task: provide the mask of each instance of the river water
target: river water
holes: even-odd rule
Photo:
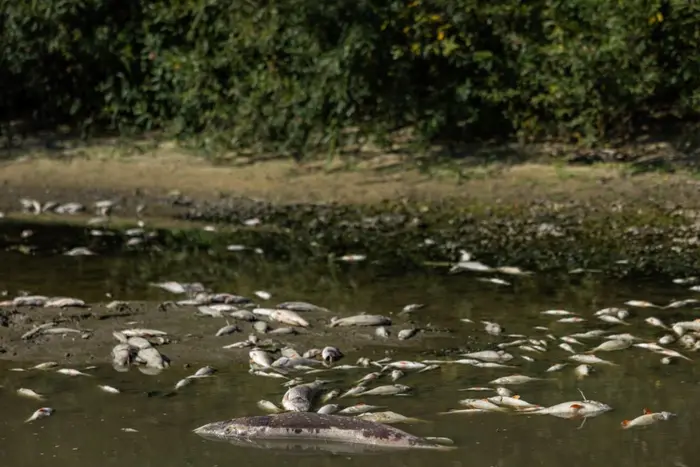
[[[90,370],[91,377],[67,377],[51,371],[11,371],[30,362],[0,361],[0,400],[3,406],[0,421],[0,466],[92,467],[96,465],[171,466],[211,467],[233,465],[338,466],[518,466],[591,466],[609,463],[619,466],[693,466],[698,458],[694,439],[700,435],[697,363],[691,360],[663,366],[658,355],[638,348],[596,354],[619,365],[598,367],[595,373],[580,381],[572,374],[573,364],[557,374],[543,371],[553,363],[565,361],[568,354],[552,343],[545,354],[532,354],[513,348],[515,369],[484,369],[448,363],[434,372],[410,373],[397,382],[413,387],[410,397],[369,396],[339,401],[348,405],[358,401],[385,406],[400,414],[421,419],[422,423],[395,425],[416,435],[450,437],[458,448],[448,452],[404,451],[367,455],[313,451],[300,452],[245,448],[199,438],[191,430],[208,422],[261,413],[255,403],[262,398],[278,403],[285,391],[279,380],[252,376],[241,364],[217,365],[218,374],[171,394],[173,383],[193,372],[177,364],[157,376],[116,372],[106,363]],[[615,333],[630,332],[650,342],[666,333],[643,322],[645,317],[656,316],[667,322],[698,318],[698,309],[630,309],[629,327],[596,321],[592,312],[604,307],[619,306],[632,298],[661,304],[697,295],[667,280],[619,283],[596,275],[564,277],[507,278],[514,285],[502,286],[478,281],[473,274],[449,275],[440,270],[411,273],[379,271],[367,265],[354,265],[331,269],[267,261],[250,254],[247,260],[209,252],[189,253],[174,251],[167,254],[134,254],[75,258],[57,255],[29,256],[14,252],[0,254],[0,287],[12,295],[22,290],[51,295],[76,295],[90,302],[107,301],[106,292],[121,299],[158,300],[168,296],[146,284],[155,280],[197,280],[214,289],[251,296],[255,290],[268,290],[276,301],[301,299],[337,310],[353,310],[384,314],[395,313],[408,303],[429,304],[414,319],[420,325],[453,329],[448,340],[455,348],[484,333],[479,319],[498,321],[509,332],[542,338],[547,332],[533,330],[534,326],[548,326],[555,337],[598,327]],[[581,399],[580,389],[587,398],[612,405],[613,411],[585,421],[501,413],[439,415],[446,410],[459,408],[458,400],[483,395],[458,389],[486,385],[491,379],[516,373],[547,378],[511,388],[525,400],[545,406]],[[677,413],[677,418],[647,427],[621,430],[620,422],[640,415],[644,409]],[[557,318],[541,316],[541,310],[567,308],[587,319],[584,323],[553,323]],[[360,356],[383,357],[382,343],[373,340],[365,352],[361,347],[348,352],[343,363],[354,363]],[[330,372],[339,387],[348,388],[371,368]],[[427,358],[420,347],[392,349],[391,358],[417,360]],[[43,403],[56,409],[53,416],[31,423],[22,422]],[[48,396],[42,403],[15,395],[20,386]],[[513,338],[485,336],[482,350]],[[97,383],[120,388],[120,395],[99,391]],[[585,341],[585,349],[599,344],[598,339]],[[669,347],[696,357],[672,343]],[[531,355],[536,361],[528,363],[521,355]],[[461,317],[472,319],[476,324],[460,322]],[[191,361],[192,368],[209,362]]]

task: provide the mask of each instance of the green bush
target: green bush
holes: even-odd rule
[[[431,0],[341,0],[330,2],[303,0],[153,0],[39,0],[31,2],[3,2],[0,35],[0,122],[25,121],[46,128],[64,125],[89,129],[162,130],[186,137],[199,135],[231,147],[301,153],[312,146],[334,147],[352,137],[383,136],[396,129],[411,128],[420,141],[473,141],[488,138],[572,138],[581,141],[631,134],[645,123],[662,118],[689,119],[697,117],[700,98],[700,6],[684,0],[532,0]]]

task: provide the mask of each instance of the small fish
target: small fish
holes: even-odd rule
[[[397,336],[399,340],[405,340],[409,339],[414,336],[418,333],[418,329],[414,328],[409,328],[411,329],[404,329],[400,331],[399,332]]]
[[[495,396],[488,398],[488,401],[500,406],[506,407],[518,410],[525,408],[542,407],[535,404],[530,403],[519,398],[519,396],[511,397],[513,396]]]
[[[261,367],[266,368],[270,368],[273,361],[271,357],[268,353],[263,350],[259,349],[254,349],[249,352],[250,361]]]
[[[575,338],[586,339],[594,338],[599,337],[605,334],[606,331],[602,330],[595,329],[582,333],[571,334],[569,337]]]
[[[481,281],[482,282],[492,283],[494,284],[507,286],[512,284],[511,283],[502,279],[494,277],[490,278],[478,278],[477,280]]]
[[[17,390],[17,394],[22,396],[25,397],[32,398],[38,400],[44,400],[45,396],[42,395],[35,392],[34,390],[26,388],[20,388]]]
[[[413,303],[415,304],[409,304],[403,307],[403,308],[399,314],[405,314],[414,312],[424,308],[427,305],[423,304]]]
[[[366,391],[368,387],[361,385],[356,385],[348,390],[344,393],[337,397],[339,398],[343,398],[360,394]]]
[[[630,300],[626,302],[625,301],[625,305],[634,307],[645,308],[660,308],[660,306],[647,301],[639,300]]]
[[[386,364],[382,369],[382,371],[389,369],[397,369],[410,371],[411,370],[420,370],[426,367],[425,363],[410,361],[400,360],[402,361],[394,361]]]
[[[632,341],[624,339],[622,340],[607,340],[599,345],[587,351],[587,353],[594,353],[598,351],[614,351],[623,350],[628,348],[632,346]]]
[[[216,337],[219,337],[231,334],[235,332],[239,332],[241,330],[235,325],[227,324],[227,325],[220,328],[215,334]]]
[[[592,367],[590,365],[586,364],[581,364],[574,368],[574,372],[576,376],[578,379],[582,379],[587,376],[588,376],[594,371]]]
[[[344,408],[337,413],[346,415],[352,415],[364,413],[374,411],[385,408],[387,407],[382,406],[378,406],[361,403],[356,404],[356,405]]]
[[[380,326],[375,329],[375,335],[381,338],[388,338],[390,335],[389,329],[384,326]]]
[[[403,415],[390,411],[383,412],[368,412],[356,415],[356,418],[373,422],[386,424],[403,423],[414,423],[423,422],[423,420],[415,418],[403,416]]]
[[[468,358],[472,358],[487,362],[494,362],[501,363],[510,361],[514,358],[512,354],[510,354],[503,350],[495,351],[490,351],[485,351],[474,352],[470,353],[464,354],[461,355]]]
[[[269,413],[281,413],[285,411],[272,402],[267,400],[261,400],[257,402],[257,405],[260,409],[265,411]]]
[[[539,313],[541,314],[551,316],[570,316],[574,315],[574,313],[566,310],[558,309],[554,309],[550,310],[546,310]]]
[[[374,395],[378,396],[383,395],[394,395],[403,394],[412,390],[409,386],[398,384],[392,385],[385,385],[376,387],[358,394],[363,396],[368,395]]]
[[[98,388],[105,392],[113,394],[117,394],[121,392],[118,389],[108,385],[98,385]]]
[[[70,376],[93,376],[75,369],[66,368],[56,370],[57,374],[58,373]]]
[[[175,391],[183,388],[187,386],[192,383],[192,378],[190,377],[185,377],[177,382],[174,387]]]
[[[609,323],[614,324],[631,325],[618,317],[617,316],[607,315],[602,315],[597,318],[600,320]]]
[[[326,404],[318,409],[316,413],[323,414],[332,414],[337,413],[340,409],[340,405],[336,404]]]
[[[592,354],[577,354],[573,355],[569,355],[569,359],[578,363],[595,364],[608,365],[613,366],[617,366],[617,364],[600,358]]]
[[[457,402],[460,403],[459,404],[468,408],[494,412],[501,412],[506,411],[506,408],[498,405],[494,403],[487,399],[464,399]]]
[[[512,375],[498,378],[494,380],[490,381],[490,384],[501,385],[514,385],[527,383],[527,382],[543,380],[542,378],[531,377],[523,375]]]
[[[321,356],[324,361],[328,363],[332,363],[341,359],[345,355],[336,347],[328,346],[323,348],[321,352]]]
[[[563,342],[559,344],[559,347],[564,350],[573,354],[577,353],[576,352],[576,350],[569,344],[565,342]]]
[[[484,324],[484,329],[488,334],[496,336],[501,334],[503,331],[503,327],[497,323],[493,322],[486,321],[482,321],[482,324]]]
[[[661,320],[655,317],[649,317],[645,319],[646,323],[651,325],[652,326],[658,327],[664,329],[669,329]]]
[[[624,420],[621,422],[621,426],[623,429],[627,429],[640,426],[647,426],[656,423],[660,421],[667,421],[673,418],[677,415],[670,412],[663,411],[654,413],[644,408],[643,415],[639,416],[632,420]]]
[[[401,378],[401,377],[405,376],[405,373],[403,371],[396,369],[392,371],[390,375],[391,380],[394,382]]]
[[[254,292],[254,295],[264,300],[269,300],[272,296],[269,292],[261,290],[259,290]]]
[[[546,370],[544,371],[549,372],[556,372],[561,370],[567,366],[568,366],[568,363],[559,363],[551,366]]]
[[[339,319],[334,317],[330,319],[329,327],[346,326],[372,326],[391,325],[391,319],[387,317],[379,315],[373,315],[362,314]]]
[[[42,407],[34,412],[29,418],[25,420],[25,423],[29,422],[52,415],[54,411],[55,410],[49,407]]]
[[[561,323],[579,323],[587,320],[584,319],[584,318],[572,316],[573,317],[568,317],[562,318],[556,321],[556,322]]]

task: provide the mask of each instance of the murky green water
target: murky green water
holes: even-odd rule
[[[612,463],[619,466],[694,466],[698,451],[694,440],[700,435],[697,363],[692,361],[662,366],[659,356],[638,348],[598,355],[620,364],[614,367],[598,367],[598,372],[579,382],[570,367],[560,373],[544,374],[550,364],[565,360],[567,353],[553,345],[532,364],[519,358],[523,351],[515,350],[517,370],[483,369],[460,365],[446,365],[434,372],[408,375],[399,382],[415,388],[410,397],[361,397],[362,402],[388,406],[392,411],[426,420],[426,423],[396,426],[418,435],[452,437],[460,449],[449,452],[406,452],[353,456],[345,454],[283,452],[242,448],[204,440],[190,431],[207,422],[260,413],[255,403],[262,398],[278,402],[285,391],[278,380],[251,376],[242,366],[218,365],[218,376],[196,382],[171,397],[164,396],[180,378],[192,373],[181,364],[203,365],[208,362],[178,362],[157,377],[138,372],[118,373],[106,364],[91,371],[93,377],[69,377],[51,372],[15,372],[10,369],[27,363],[3,362],[0,367],[2,414],[0,421],[0,465],[17,466],[87,467],[96,465],[173,466],[275,465],[304,466],[348,465],[409,466],[590,466]],[[318,267],[273,263],[257,256],[165,253],[159,255],[136,254],[105,257],[26,256],[16,253],[0,254],[0,287],[12,295],[22,290],[51,295],[76,295],[88,301],[105,301],[106,292],[119,299],[163,299],[171,296],[145,285],[150,280],[197,280],[217,290],[250,295],[261,288],[272,293],[275,301],[302,299],[333,308],[343,314],[364,310],[383,314],[394,313],[411,301],[430,304],[415,317],[419,325],[431,324],[457,330],[448,340],[455,348],[467,342],[469,335],[484,335],[479,325],[460,323],[459,318],[488,319],[501,323],[508,332],[542,336],[533,326],[550,325],[551,333],[558,336],[593,328],[632,333],[651,340],[665,333],[643,323],[643,318],[654,315],[668,321],[699,317],[698,311],[688,307],[676,310],[633,310],[630,327],[594,322],[592,312],[606,306],[618,306],[632,298],[661,303],[695,296],[685,287],[667,283],[613,284],[600,277],[514,279],[514,285],[503,287],[476,281],[474,275],[447,276],[440,271],[403,275],[378,274],[369,266]],[[520,416],[498,413],[471,415],[436,413],[459,407],[456,401],[480,394],[457,391],[461,388],[484,385],[494,378],[514,373],[554,378],[514,387],[524,400],[544,405],[580,399],[579,388],[589,398],[610,404],[614,410],[584,423],[545,416]],[[678,418],[642,429],[620,430],[620,421],[638,416],[644,408],[677,412]],[[34,423],[21,423],[43,403],[16,396],[15,389],[26,386],[48,396],[45,404],[57,409],[53,416]],[[556,318],[539,316],[541,310],[564,307],[589,319],[582,324],[552,324]],[[360,369],[331,373],[345,388],[371,370]],[[394,358],[421,359],[417,350],[401,350]],[[99,391],[98,382],[122,389],[116,396]],[[346,363],[352,363],[364,353],[360,351],[347,354]],[[484,339],[494,343],[509,340],[503,337]],[[592,340],[586,342],[591,348],[600,341]]]

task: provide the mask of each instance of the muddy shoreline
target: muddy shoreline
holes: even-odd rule
[[[448,330],[421,326],[421,331],[410,340],[399,340],[396,336],[399,330],[412,327],[414,322],[408,317],[395,317],[388,328],[392,335],[388,338],[379,338],[374,333],[375,327],[333,328],[328,326],[331,317],[336,315],[329,312],[308,312],[302,314],[312,325],[308,328],[294,328],[295,334],[258,333],[254,330],[252,323],[231,318],[217,318],[202,316],[194,306],[176,306],[171,302],[130,302],[118,309],[110,309],[103,303],[92,304],[84,308],[49,309],[38,307],[0,307],[0,359],[19,362],[36,363],[55,361],[62,365],[103,365],[111,361],[110,351],[118,343],[112,332],[134,328],[156,329],[168,333],[167,342],[157,346],[160,352],[169,358],[172,366],[181,367],[197,363],[217,365],[247,365],[250,347],[223,349],[225,345],[247,340],[249,335],[254,334],[260,339],[258,345],[273,350],[291,346],[302,352],[308,349],[331,345],[338,346],[350,357],[356,354],[369,355],[382,355],[407,349],[440,352],[446,347],[468,349],[467,341],[455,338]],[[27,339],[21,337],[35,326],[53,321],[58,326],[83,331],[78,333],[44,335],[40,334]],[[215,336],[216,331],[228,323],[236,324],[239,330],[227,336]],[[270,331],[286,326],[280,324],[270,323]]]

